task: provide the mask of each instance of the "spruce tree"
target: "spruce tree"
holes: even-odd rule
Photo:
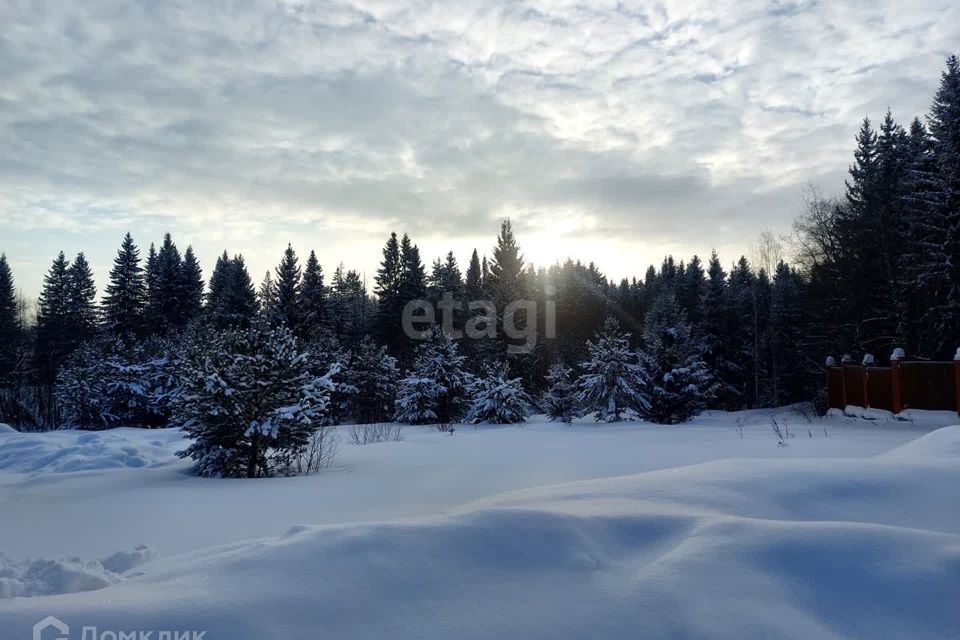
[[[400,245],[400,259],[402,266],[402,271],[399,285],[400,297],[404,305],[412,300],[423,299],[426,293],[426,277],[425,268],[421,260],[419,249],[412,241],[407,234],[403,234]]]
[[[71,284],[70,264],[61,250],[45,277],[43,286],[38,302],[37,351],[38,365],[43,381],[52,382],[63,359],[71,353],[78,343],[77,336],[72,326],[71,305]]]
[[[559,362],[552,365],[546,378],[548,388],[542,399],[542,408],[550,420],[570,423],[578,414],[577,388],[572,376],[572,371]]]
[[[742,368],[735,359],[737,343],[732,340],[733,320],[727,288],[726,274],[715,251],[711,254],[703,303],[704,311],[702,352],[701,356],[707,367],[714,374],[715,386],[708,395],[708,401],[715,409],[734,410],[740,408],[743,402],[743,390],[739,383],[742,376]]]
[[[492,260],[489,264],[489,275],[484,283],[485,288],[491,297],[498,310],[498,315],[502,315],[504,307],[511,302],[523,298],[526,293],[523,286],[522,276],[524,268],[524,260],[513,233],[510,220],[506,219],[502,222]]]
[[[401,381],[395,405],[395,421],[410,424],[451,423],[462,419],[470,405],[470,390],[473,378],[464,369],[465,357],[460,354],[456,343],[442,331],[434,330],[427,341],[421,344],[417,349],[413,370]]]
[[[770,369],[772,385],[772,404],[777,406],[802,400],[804,391],[803,371],[804,359],[802,336],[801,332],[804,324],[802,292],[802,279],[782,260],[777,266],[773,281],[770,327]]]
[[[228,254],[225,250],[218,258],[210,279],[206,307],[208,313],[214,318],[220,318],[224,313],[224,306],[226,302],[226,292],[229,285],[231,262]]]
[[[246,327],[258,313],[259,308],[253,283],[242,255],[237,255],[231,259],[228,271],[229,277],[226,289],[226,319],[229,325]]]
[[[298,306],[300,316],[297,329],[300,336],[308,336],[320,330],[324,324],[325,314],[326,291],[323,272],[315,253],[311,250],[303,272],[303,277]]]
[[[630,412],[641,412],[649,408],[648,391],[648,380],[635,352],[630,349],[628,333],[622,332],[616,320],[610,317],[592,341],[587,342],[588,358],[579,365],[584,372],[578,379],[578,401],[586,412],[591,413],[597,421],[616,422],[621,420]]]
[[[115,336],[130,336],[139,335],[143,328],[147,290],[143,268],[140,263],[139,251],[134,242],[131,234],[127,233],[115,258],[109,276],[109,282],[105,290],[106,294],[103,301],[103,314],[107,329]]]
[[[204,476],[241,477],[260,477],[288,473],[292,461],[307,450],[315,433],[323,427],[323,419],[329,409],[329,401],[332,384],[328,376],[318,377],[309,372],[307,356],[293,335],[284,327],[271,329],[262,324],[255,324],[246,329],[229,330],[218,335],[211,344],[197,350],[185,362],[181,372],[183,391],[176,402],[176,412],[185,432],[193,439],[192,444],[178,455],[196,460],[195,473]]]
[[[484,375],[475,380],[471,388],[472,402],[467,414],[465,421],[472,424],[514,424],[523,423],[533,402],[524,390],[519,378],[509,379],[503,371],[487,371]]]
[[[208,300],[208,311],[213,322],[218,328],[237,327],[246,327],[260,310],[257,294],[242,255],[237,255],[230,259],[225,252],[218,260],[211,278]]]
[[[702,350],[692,337],[690,328],[673,292],[667,289],[663,291],[648,311],[645,323],[644,348],[641,359],[649,384],[648,403],[640,413],[650,421],[665,424],[674,424],[688,420],[705,407],[706,394],[711,382],[708,370],[698,355]]]
[[[465,294],[468,302],[482,299],[483,295],[482,270],[479,257],[476,249],[473,249],[465,278]]]
[[[758,406],[760,391],[760,343],[761,339],[760,324],[761,312],[757,296],[757,278],[745,256],[741,257],[731,270],[727,290],[727,309],[731,322],[727,330],[726,340],[730,348],[730,356],[736,364],[736,374],[728,379],[736,388],[742,400],[740,405],[734,408],[745,408]]]
[[[405,303],[401,297],[401,283],[404,267],[401,257],[400,246],[396,233],[391,234],[383,249],[383,257],[375,279],[375,293],[378,299],[375,324],[377,336],[380,342],[386,345],[392,353],[397,354],[403,344],[401,324],[402,310]]]
[[[95,301],[96,293],[92,270],[82,251],[77,256],[69,268],[69,318],[75,338],[79,343],[91,337],[96,330],[98,319],[98,312]]]
[[[399,376],[396,359],[389,355],[384,347],[379,346],[368,336],[363,339],[350,361],[350,366],[344,373],[345,380],[355,391],[349,399],[351,417],[360,423],[367,424],[388,421],[394,412]]]
[[[168,232],[160,248],[152,259],[148,260],[148,298],[146,315],[149,324],[154,332],[160,335],[165,335],[181,326],[181,306],[182,256]]]
[[[299,307],[298,303],[301,292],[301,270],[298,263],[298,257],[289,243],[287,248],[284,252],[281,262],[276,269],[275,302],[275,310],[279,321],[284,323],[294,332],[298,331]]]
[[[948,356],[960,339],[960,61],[955,54],[948,59],[928,117],[930,135],[932,139],[937,169],[940,197],[940,213],[946,233],[943,238],[940,253],[945,259],[940,269],[947,283],[945,295],[941,304],[937,306],[934,322],[934,330],[941,339],[935,350],[943,357]]]
[[[8,381],[8,376],[15,370],[17,363],[17,351],[21,338],[22,327],[12,273],[5,254],[0,254],[0,387]]]
[[[273,325],[281,324],[280,315],[277,310],[277,302],[276,285],[270,271],[266,271],[257,292],[257,297],[261,317],[267,322]]]
[[[204,291],[204,282],[201,267],[191,246],[188,246],[184,253],[180,271],[180,279],[179,286],[180,294],[179,316],[177,320],[178,327],[184,327],[201,315]]]
[[[703,301],[706,285],[705,273],[700,258],[696,254],[686,266],[683,279],[677,285],[677,298],[689,322],[696,331],[699,327],[703,318]]]

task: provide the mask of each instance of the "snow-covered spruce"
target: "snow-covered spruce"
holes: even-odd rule
[[[652,422],[671,424],[687,421],[705,407],[704,391],[711,383],[709,372],[698,356],[698,346],[691,336],[691,329],[672,292],[665,292],[657,298],[647,315],[644,336],[645,351],[641,353],[641,362],[646,371],[646,376],[650,383],[648,399],[649,403],[640,414]]]
[[[396,400],[394,420],[406,424],[450,423],[462,419],[470,405],[470,390],[473,380],[472,376],[464,370],[465,357],[460,355],[456,343],[442,331],[436,330],[418,349],[413,371],[401,381]]]
[[[323,329],[316,332],[312,339],[305,343],[303,349],[308,352],[308,370],[317,377],[327,376],[331,384],[328,408],[323,417],[322,421],[325,426],[341,424],[349,420],[352,406],[356,399],[357,390],[347,378],[351,354],[330,330]]]
[[[182,391],[177,399],[176,408],[185,432],[196,440],[178,455],[196,460],[195,472],[202,476],[257,477],[289,472],[293,461],[308,451],[328,409],[332,385],[329,376],[317,377],[309,372],[307,356],[287,327],[269,328],[261,323],[247,329],[225,331],[206,347],[197,347],[182,367]]]
[[[556,363],[551,367],[547,376],[548,388],[541,401],[542,409],[551,420],[569,423],[578,414],[579,406],[577,395],[577,388],[572,377],[572,371],[561,363]]]
[[[608,318],[593,340],[587,343],[589,359],[580,364],[585,373],[578,380],[578,400],[585,411],[592,413],[598,421],[614,422],[622,420],[628,411],[646,411],[650,405],[646,395],[648,384],[644,369],[638,362],[637,354],[629,348],[629,334],[622,332],[615,318]]]
[[[475,381],[472,386],[473,400],[465,421],[474,424],[513,424],[523,422],[529,411],[532,400],[524,390],[519,378],[507,379],[504,372],[488,371],[485,375]]]
[[[343,372],[345,383],[356,391],[348,397],[348,412],[353,420],[360,423],[377,423],[389,420],[393,413],[396,399],[399,374],[396,359],[387,354],[385,347],[378,346],[371,337],[365,337],[357,349],[351,355],[348,368]]]
[[[154,339],[138,342],[123,337],[115,339],[105,337],[85,342],[71,355],[59,372],[56,395],[61,414],[61,427],[93,430],[124,426],[157,427],[166,426],[169,415],[169,396],[176,391],[172,382],[171,347],[166,340]]]

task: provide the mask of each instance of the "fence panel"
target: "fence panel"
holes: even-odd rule
[[[871,408],[875,408],[893,411],[892,381],[892,373],[890,368],[886,367],[867,367],[867,384],[869,404]]]
[[[894,381],[895,371],[889,367],[865,367],[853,365],[827,368],[828,407],[843,408],[845,404],[894,411],[898,408],[894,395],[899,387],[900,408],[958,411],[957,395],[960,390],[960,383],[955,362],[915,362],[902,361],[898,363],[899,373],[899,385]]]
[[[957,406],[956,401],[956,383],[953,363],[935,362],[905,362],[901,364],[902,372],[901,386],[902,390],[904,408],[943,410],[955,410]]]
[[[830,408],[844,409],[843,396],[843,392],[844,378],[843,369],[838,367],[832,367],[828,369],[828,404]]]
[[[843,367],[846,392],[846,403],[850,405],[865,407],[866,406],[865,389],[865,372],[863,368],[859,367]]]

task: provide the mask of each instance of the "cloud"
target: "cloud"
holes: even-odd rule
[[[224,4],[104,1],[96,3],[6,2],[0,8],[0,214],[4,243],[23,288],[35,294],[42,276],[37,252],[55,246],[87,248],[102,279],[119,238],[128,227],[143,244],[170,228],[183,244],[193,243],[208,263],[224,248],[245,253],[256,272],[273,265],[288,240],[304,252],[314,247],[327,264],[340,260],[372,273],[384,235],[392,228],[409,230],[425,248],[490,246],[498,215],[514,215],[520,231],[558,239],[558,246],[596,260],[614,276],[638,274],[665,249],[703,254],[712,246],[745,251],[760,226],[786,231],[807,180],[822,180],[828,192],[840,187],[859,118],[892,109],[903,122],[925,111],[947,51],[960,40],[960,9],[945,0],[915,2],[906,16],[894,2],[709,2],[702,0],[630,7],[618,2],[298,2],[258,0]],[[618,243],[619,252],[605,252],[605,243]]]

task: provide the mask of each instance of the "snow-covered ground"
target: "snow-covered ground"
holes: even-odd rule
[[[342,443],[335,467],[312,477],[256,480],[210,480],[188,476],[189,464],[172,455],[185,444],[177,431],[122,429],[101,433],[0,434],[0,572],[0,596],[33,595],[0,599],[0,639],[27,637],[33,624],[51,613],[78,630],[83,626],[120,630],[205,629],[207,638],[624,638],[629,637],[960,638],[960,427],[934,430],[960,421],[954,413],[917,412],[913,421],[867,420],[836,415],[811,421],[785,410],[705,414],[689,424],[462,426],[451,436],[425,428],[405,427],[403,441],[363,446]],[[769,422],[774,413],[796,435],[779,447]]]

